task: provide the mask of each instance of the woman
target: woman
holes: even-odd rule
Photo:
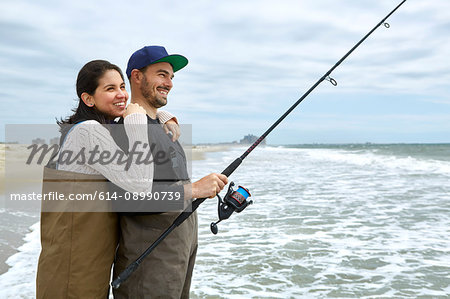
[[[49,212],[43,207],[41,218],[41,238],[42,250],[39,260],[37,278],[37,298],[107,298],[112,264],[118,240],[118,222],[116,213],[108,212],[95,213],[89,212]],[[96,149],[101,153],[107,151],[114,153],[121,150],[114,141],[108,129],[109,124],[117,117],[123,117],[129,144],[139,146],[134,150],[148,151],[143,144],[148,140],[145,109],[136,104],[130,104],[126,107],[128,95],[120,68],[106,61],[96,60],[86,64],[79,72],[76,85],[79,104],[73,115],[58,123],[61,127],[61,143],[60,154],[70,149],[71,153],[89,152]],[[105,178],[127,191],[138,192],[152,189],[153,165],[146,165],[142,163],[131,163],[128,170],[124,172],[124,166],[116,161],[108,163],[91,163],[86,159],[79,157],[76,163],[57,163],[56,169],[46,168],[44,172],[43,193],[54,191],[55,185],[51,186],[46,182],[59,182],[59,187],[67,193],[75,189],[77,193],[90,194],[108,191]],[[218,185],[214,179],[204,179],[185,187],[189,190],[197,190],[191,193],[193,197],[205,197],[205,193],[196,191]],[[159,112],[158,118],[167,121],[173,117],[166,112]],[[174,129],[174,138],[178,136],[178,131]],[[98,182],[92,185],[83,182]],[[219,184],[221,190],[224,184]]]

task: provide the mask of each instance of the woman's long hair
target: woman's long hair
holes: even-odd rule
[[[78,97],[78,106],[72,110],[73,114],[64,119],[57,120],[57,123],[60,127],[61,137],[61,141],[64,140],[65,136],[74,124],[87,120],[95,120],[102,124],[109,124],[110,122],[107,117],[94,106],[90,107],[85,104],[81,98],[82,93],[86,92],[90,95],[94,95],[99,83],[100,78],[109,70],[117,70],[124,81],[123,73],[119,67],[105,60],[93,60],[84,65],[81,69],[78,74],[76,85],[76,89]]]

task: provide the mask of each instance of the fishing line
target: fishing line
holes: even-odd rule
[[[237,169],[242,162],[286,117],[323,81],[329,81],[333,86],[337,86],[337,81],[329,75],[355,50],[378,28],[382,25],[386,28],[390,28],[390,24],[385,21],[407,0],[404,0],[396,7],[374,27],[357,43],[334,65],[314,84],[265,132],[239,157],[232,162],[222,173],[228,177]],[[198,207],[202,203],[206,200],[206,198],[194,199],[190,206],[184,210],[150,247],[135,261],[126,268],[111,284],[114,289],[119,288],[121,283],[127,279],[137,268],[141,263],[145,257],[149,255],[160,242],[166,238],[168,234],[187,219]],[[219,221],[211,224],[211,230],[217,232],[215,225],[222,220],[229,218],[234,211],[239,212],[252,203],[245,198],[242,198],[235,193],[243,193],[241,185],[239,190],[235,191],[230,188],[223,200],[219,198]],[[221,215],[220,211],[221,207],[225,212]]]

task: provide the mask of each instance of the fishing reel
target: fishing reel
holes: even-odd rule
[[[223,199],[217,194],[218,202],[218,213],[219,221],[211,223],[210,227],[213,234],[217,234],[218,230],[217,224],[223,220],[228,219],[234,211],[235,212],[240,213],[249,205],[254,202],[251,200],[247,200],[248,197],[251,196],[249,191],[245,188],[239,185],[237,190],[233,190],[234,182],[230,182],[228,190],[226,194]]]

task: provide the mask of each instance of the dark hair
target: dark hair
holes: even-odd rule
[[[89,107],[81,100],[81,95],[85,92],[93,96],[99,84],[99,79],[109,70],[116,70],[120,75],[123,81],[124,77],[122,72],[119,67],[105,60],[94,60],[85,64],[78,73],[76,84],[76,90],[78,98],[78,106],[71,111],[75,112],[70,116],[63,120],[64,119],[57,120],[57,123],[60,127],[62,135],[66,134],[70,125],[87,120],[95,120],[102,124],[106,124],[110,122],[105,115],[98,111],[96,107]]]

